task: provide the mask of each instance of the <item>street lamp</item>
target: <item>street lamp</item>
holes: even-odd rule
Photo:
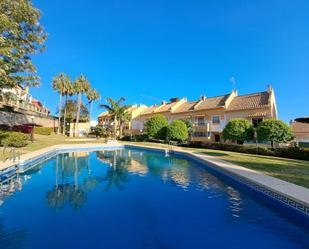
[[[31,134],[31,140],[33,144],[34,138],[34,124],[35,126],[34,121],[34,116],[32,116],[30,117],[31,121],[31,125],[32,127]]]

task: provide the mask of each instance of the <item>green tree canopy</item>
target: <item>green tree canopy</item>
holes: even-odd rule
[[[23,85],[34,86],[39,84],[39,77],[37,76],[36,69],[32,61],[30,56],[44,50],[44,43],[46,39],[46,32],[39,22],[40,16],[41,16],[40,11],[33,6],[30,0],[1,0],[0,3],[0,89],[13,87],[17,85]]]
[[[65,111],[66,109],[66,122],[72,123],[70,122],[75,122],[76,118],[77,110],[77,101],[75,100],[70,100],[72,99],[68,100],[62,108],[61,111],[61,117],[63,120]],[[87,107],[83,104],[81,104],[80,117],[80,121],[83,122],[88,122],[89,120],[89,113]]]
[[[193,122],[192,118],[183,118],[185,119],[181,119],[186,125],[187,127],[189,136],[191,136],[191,135],[193,132]]]
[[[253,137],[253,129],[252,125],[248,120],[239,118],[240,119],[231,119],[228,123],[223,130],[223,139],[225,140],[229,140],[236,141],[239,143],[243,143],[243,142],[251,140]]]
[[[109,113],[113,121],[114,133],[114,139],[116,139],[117,135],[118,126],[125,114],[128,108],[128,106],[122,104],[125,100],[122,96],[121,98],[117,100],[113,100],[112,98],[107,98],[107,102],[110,104],[100,104],[99,107],[102,108],[106,109]]]
[[[59,121],[58,130],[58,135],[60,132],[61,123],[60,121],[61,117],[61,113],[60,111],[62,107],[62,96],[65,95],[68,87],[71,86],[70,80],[68,76],[63,73],[60,74],[53,78],[52,86],[54,90],[58,92],[60,97],[59,100],[58,123]]]
[[[180,142],[186,141],[189,137],[188,129],[186,124],[184,121],[180,120],[174,120],[171,124],[167,126],[167,130],[166,135],[168,140]]]
[[[89,89],[86,93],[86,94],[89,106],[89,120],[91,120],[92,112],[92,105],[94,101],[96,101],[100,100],[100,95],[95,88],[93,88]]]
[[[166,137],[166,127],[168,126],[168,122],[166,118],[162,115],[160,114],[152,116],[145,124],[146,128],[147,134],[150,138],[161,139],[165,139]]]
[[[270,141],[273,147],[274,142],[281,143],[285,143],[290,141],[293,140],[294,136],[292,131],[289,126],[282,121],[281,120],[271,119],[266,119],[259,124],[257,128],[257,137],[259,141]]]

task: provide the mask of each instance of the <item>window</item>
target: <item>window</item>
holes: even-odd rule
[[[193,135],[193,137],[210,137],[210,132],[194,132]]]
[[[198,117],[195,119],[197,126],[204,126],[205,124],[205,122],[204,117]]]
[[[220,124],[220,116],[212,116],[212,123],[215,124]]]
[[[254,128],[256,128],[260,122],[261,123],[263,120],[263,118],[252,118],[252,123]]]

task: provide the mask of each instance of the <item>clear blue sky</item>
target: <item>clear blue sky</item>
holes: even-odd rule
[[[30,91],[55,112],[59,95],[52,91],[51,84],[52,77],[62,71],[74,78],[82,72],[101,94],[104,102],[106,97],[116,98],[124,96],[129,104],[140,103],[153,104],[159,101],[142,96],[143,94],[166,100],[176,96],[187,96],[189,100],[198,98],[202,93],[210,97],[230,92],[232,88],[229,78],[234,75],[237,82],[236,87],[241,94],[265,90],[268,84],[272,84],[275,88],[280,119],[287,121],[300,116],[309,116],[309,0],[258,0],[254,1],[238,0],[177,0],[173,1],[163,0],[117,0],[111,1],[87,0],[34,0],[34,4],[42,11],[43,16],[41,22],[49,33],[46,51],[34,58],[42,81],[41,87]],[[93,118],[100,112],[95,105]]]

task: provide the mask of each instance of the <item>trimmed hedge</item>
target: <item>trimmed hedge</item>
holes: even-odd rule
[[[147,121],[145,125],[148,137],[154,139],[166,139],[166,127],[168,126],[168,122],[166,118],[163,115],[159,114],[158,114],[153,116],[148,120]]]
[[[18,132],[0,132],[0,141],[2,146],[7,146],[21,148],[19,147],[23,147],[27,145],[30,139],[29,135],[24,133]]]
[[[185,123],[181,120],[174,120],[171,124],[167,126],[166,137],[168,140],[173,141],[182,142],[187,140],[189,136],[187,127]]]
[[[35,134],[44,135],[51,135],[54,131],[54,129],[53,128],[45,127],[34,127],[34,132]]]
[[[121,138],[123,139],[120,140],[125,141],[140,142],[142,142],[148,141],[148,135],[146,134],[139,134],[135,135],[131,135],[133,136],[127,135]]]
[[[188,144],[188,147],[203,148],[211,149],[216,150],[221,150],[250,154],[256,154],[260,155],[271,156],[287,158],[291,159],[308,160],[309,162],[309,151],[307,151],[303,149],[298,147],[278,148],[272,150],[267,148],[262,147],[256,148],[256,146],[246,146],[233,144],[217,143],[209,143],[196,142]]]

